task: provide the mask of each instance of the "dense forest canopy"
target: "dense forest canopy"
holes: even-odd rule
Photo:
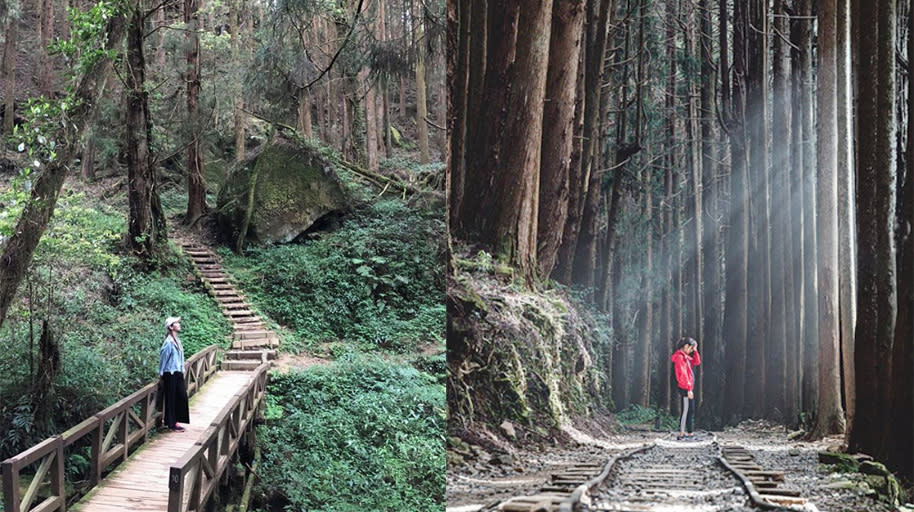
[[[911,481],[914,461],[912,327],[914,244],[911,235],[914,184],[909,63],[914,51],[911,2],[900,0],[749,0],[644,0],[512,1],[458,0],[448,4],[450,135],[448,206],[455,292],[449,291],[449,400],[453,425],[499,420],[495,411],[521,421],[531,408],[557,410],[553,401],[574,405],[585,394],[585,412],[609,404],[617,410],[634,403],[674,411],[669,358],[680,335],[698,339],[702,356],[696,390],[699,422],[714,429],[748,418],[765,418],[806,429],[812,438],[845,432],[847,450],[871,453]],[[522,322],[535,330],[526,344],[490,328],[502,306],[481,304],[471,274],[480,268],[521,281],[532,291],[569,286],[591,318],[592,335],[556,334],[546,306],[539,321],[525,308]],[[512,405],[486,403],[485,383],[503,387]],[[570,357],[562,355],[574,338],[580,344]],[[506,372],[508,382],[487,372]],[[559,378],[542,377],[554,367]],[[566,318],[565,328],[581,329]]]
[[[211,244],[251,304],[281,338],[285,373],[269,385],[269,410],[263,427],[264,455],[291,463],[259,482],[260,506],[274,511],[286,506],[312,506],[309,500],[366,508],[436,509],[443,499],[443,404],[444,248],[443,195],[446,148],[445,3],[440,0],[4,0],[0,2],[0,337],[10,356],[0,366],[0,461],[75,425],[154,379],[162,319],[172,314],[184,317],[183,343],[188,356],[213,343],[231,350],[233,329],[177,247],[190,236]],[[265,148],[284,147],[338,186],[345,204],[289,237],[292,244],[256,239],[252,210]],[[88,451],[77,445],[64,461],[73,500],[85,491]],[[249,201],[219,202],[232,175],[246,172]],[[298,400],[303,391],[317,389],[325,400],[346,403],[319,416]],[[344,467],[363,492],[354,497],[321,475]],[[288,417],[308,413],[310,438],[300,439]],[[224,227],[232,206],[247,212],[243,222]],[[323,450],[365,434],[351,452]],[[384,417],[375,416],[372,400],[395,404]],[[276,195],[293,195],[292,175]],[[365,394],[364,401],[345,401],[351,394]],[[299,168],[280,164],[279,175]],[[336,430],[342,415],[352,425]],[[291,445],[297,450],[294,461],[285,455]]]

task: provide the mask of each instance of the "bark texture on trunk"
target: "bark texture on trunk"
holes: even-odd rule
[[[557,1],[553,14],[544,112],[539,196],[540,200],[537,241],[537,257],[540,275],[549,276],[555,265],[563,231],[568,215],[569,187],[569,171],[571,164],[578,69],[584,23],[585,0]]]
[[[838,301],[839,297],[838,268],[838,223],[837,186],[838,178],[836,138],[837,134],[836,17],[836,0],[819,1],[818,9],[817,126],[817,210],[818,272],[819,294],[818,302],[819,318],[819,397],[815,426],[811,435],[815,438],[844,432],[845,420],[841,404]]]
[[[198,116],[198,101],[200,89],[200,67],[198,21],[199,0],[184,0],[184,19],[186,27],[186,72],[185,76],[186,86],[186,106],[191,140],[187,149],[186,167],[188,190],[188,196],[187,209],[184,220],[185,224],[192,225],[202,216],[206,209],[205,198],[205,185],[203,177],[203,168],[200,138],[201,134]]]
[[[41,237],[44,232],[53,213],[61,188],[69,170],[69,164],[79,150],[79,142],[84,130],[86,121],[90,119],[107,80],[111,65],[110,59],[99,59],[78,78],[75,88],[73,108],[69,113],[69,120],[57,144],[57,158],[46,165],[44,170],[34,182],[28,201],[13,233],[7,241],[0,259],[0,326],[4,320]],[[121,14],[108,19],[107,26],[105,48],[109,50],[115,49],[122,43],[125,32],[125,19]]]

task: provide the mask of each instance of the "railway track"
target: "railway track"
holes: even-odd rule
[[[490,509],[511,512],[654,512],[790,510],[802,510],[806,500],[799,496],[799,491],[790,488],[783,472],[759,466],[751,453],[740,446],[721,446],[712,433],[699,433],[694,440],[680,441],[661,439],[613,456],[605,463],[587,462],[571,465],[553,473],[549,482],[534,493],[509,499]]]

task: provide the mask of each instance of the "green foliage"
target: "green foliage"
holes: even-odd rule
[[[182,338],[187,356],[212,343],[225,343],[231,327],[194,276],[188,262],[179,258],[156,273],[138,272],[137,261],[116,253],[125,222],[124,215],[81,194],[63,193],[49,228],[42,238],[20,291],[0,331],[6,354],[0,361],[0,459],[6,458],[51,435],[58,434],[156,378],[159,350],[165,334],[162,322],[167,315],[177,314],[185,318]],[[37,339],[46,318],[60,346],[61,370],[47,396],[35,392],[38,354]],[[40,405],[48,414],[35,414]]]
[[[120,264],[121,258],[114,252],[125,228],[124,214],[115,211],[104,205],[89,207],[84,193],[65,193],[59,198],[52,221],[40,241],[40,250],[36,257],[36,262],[53,261],[59,265],[61,258],[82,264],[105,269],[114,269]]]
[[[298,336],[313,344],[338,340],[355,341],[365,348],[380,348],[406,351],[420,343],[443,342],[445,310],[442,299],[444,294],[443,266],[439,260],[440,242],[443,237],[443,224],[440,214],[411,209],[393,199],[360,208],[336,231],[300,245],[252,249],[245,258],[226,254],[226,264],[258,307],[272,318],[296,331]]]
[[[117,54],[116,50],[105,50],[104,46],[107,24],[112,17],[123,14],[128,4],[123,0],[101,0],[92,4],[84,11],[74,7],[69,9],[71,27],[69,40],[58,40],[51,48],[52,52],[58,52],[62,54],[70,61],[75,63],[73,71],[74,76],[88,68],[99,59],[106,58],[112,58]]]
[[[439,511],[443,508],[445,484],[444,428],[446,412],[444,387],[431,376],[406,366],[391,366],[379,361],[356,358],[350,362],[315,367],[299,372],[271,376],[268,392],[275,402],[268,410],[272,416],[259,433],[264,455],[261,486],[268,486],[287,509],[331,512],[375,510]],[[276,407],[281,407],[281,417],[276,417]]]
[[[660,428],[666,430],[674,430],[678,428],[678,421],[666,411],[660,409],[643,407],[637,404],[633,404],[617,414],[617,419],[621,424],[626,425],[653,424],[658,417],[660,418]]]

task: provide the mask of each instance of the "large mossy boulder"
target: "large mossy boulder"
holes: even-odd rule
[[[231,170],[218,194],[218,220],[223,234],[234,243],[244,231],[246,241],[257,243],[287,243],[297,238],[323,217],[346,209],[350,201],[342,184],[336,174],[333,165],[312,148],[278,134],[251,154],[247,160],[237,165]]]

